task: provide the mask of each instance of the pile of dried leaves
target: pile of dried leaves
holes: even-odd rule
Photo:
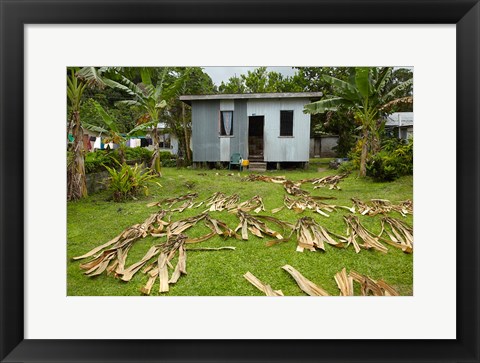
[[[408,214],[413,214],[413,202],[410,200],[399,202],[399,204],[393,204],[391,201],[383,199],[372,199],[369,204],[366,203],[356,198],[352,198],[354,205],[360,214],[363,215],[374,216],[378,214],[386,214],[393,211],[397,211],[399,213],[403,216],[405,216]]]
[[[164,205],[168,207],[171,212],[177,211],[182,213],[185,209],[189,208],[193,208],[194,204],[193,200],[199,195],[196,193],[191,193],[179,197],[171,198],[167,198],[160,201],[147,204],[147,207],[151,207],[155,206],[162,207],[162,205]],[[183,204],[174,209],[171,209],[173,205],[182,202],[183,202]]]
[[[237,204],[240,198],[239,198],[238,194],[234,194],[230,196],[228,196],[221,192],[215,192],[212,196],[205,200],[195,205],[194,207],[197,208],[204,204],[208,207],[207,211],[220,211],[233,209],[237,207]]]
[[[241,229],[241,235],[243,240],[248,240],[248,230],[254,235],[260,238],[264,238],[264,235],[268,236],[273,237],[279,240],[283,240],[284,238],[282,234],[268,227],[266,223],[261,220],[263,220],[275,223],[276,224],[281,227],[284,231],[292,227],[291,224],[269,216],[253,216],[241,210],[237,210],[237,215],[240,221],[239,225],[235,228],[235,232]]]
[[[299,219],[294,227],[293,232],[296,232],[297,238],[297,252],[303,252],[305,248],[313,252],[317,249],[325,250],[325,243],[329,244],[335,247],[344,247],[344,244],[341,242],[335,241],[327,230],[327,229],[316,223],[316,221],[309,217],[304,217]]]
[[[329,189],[335,189],[339,190],[341,189],[338,185],[338,183],[349,175],[348,173],[342,173],[344,174],[340,174],[328,176],[320,178],[305,179],[300,181],[300,183],[302,183],[311,182],[314,186],[315,184],[314,189],[325,187],[329,186]]]
[[[348,275],[344,267],[341,271],[335,274],[334,278],[340,291],[340,296],[354,296],[354,281],[360,284],[360,296],[367,296],[371,295],[376,296],[399,296],[399,294],[392,286],[388,285],[385,281],[381,280],[376,281],[369,277],[358,273],[352,270]],[[329,293],[319,286],[306,278],[298,271],[289,265],[281,267],[290,274],[295,280],[302,291],[311,296],[330,296]]]
[[[356,253],[359,253],[361,248],[368,249],[372,248],[379,251],[383,253],[387,253],[388,249],[378,241],[378,237],[374,235],[370,232],[361,224],[359,218],[356,216],[348,215],[344,216],[344,220],[347,226],[347,234],[345,238],[347,244],[347,248],[351,243],[354,248]],[[360,245],[357,239],[358,239],[364,242]]]
[[[287,209],[292,210],[296,213],[301,213],[307,209],[312,210],[326,217],[330,217],[328,213],[334,212],[337,208],[342,208],[347,210],[353,213],[354,209],[349,207],[343,206],[339,206],[322,202],[319,200],[331,199],[335,199],[332,197],[306,196],[300,197],[296,199],[285,195],[284,200],[284,205]],[[272,213],[276,213],[284,208],[283,207],[272,210]]]
[[[186,274],[186,251],[185,244],[191,244],[204,241],[216,235],[224,237],[241,238],[223,222],[212,218],[206,213],[173,222],[163,220],[167,212],[163,210],[152,215],[141,224],[133,225],[108,242],[95,248],[82,256],[74,257],[75,260],[93,257],[90,261],[80,265],[81,269],[86,270],[85,274],[89,276],[96,276],[101,274],[105,271],[124,281],[128,282],[143,266],[147,265],[143,271],[149,276],[147,283],[140,291],[149,295],[157,277],[160,282],[159,292],[167,292],[170,284],[176,283],[182,274]],[[151,246],[141,260],[125,268],[125,263],[129,250],[135,242],[147,236],[168,238],[164,242]],[[190,239],[182,233],[203,220],[211,232],[206,235]],[[218,248],[197,248],[191,249],[197,251],[234,250],[234,247],[225,246]],[[178,261],[175,269],[171,263],[172,259],[176,256],[178,251]],[[168,279],[168,267],[173,269],[172,277]]]
[[[404,222],[400,220],[394,218],[388,217],[384,217],[381,222],[382,226],[381,231],[379,234],[380,237],[384,233],[388,234],[389,239],[381,238],[386,242],[395,247],[399,248],[403,251],[407,253],[413,253],[413,228],[408,225]],[[389,230],[385,228],[385,224],[389,225]]]
[[[261,175],[253,174],[251,174],[241,180],[246,181],[257,181],[270,182],[279,184],[283,184],[286,180],[285,176],[276,176],[276,177]]]

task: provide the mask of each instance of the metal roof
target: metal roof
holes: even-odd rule
[[[391,114],[386,117],[386,126],[395,127],[403,127],[412,126],[414,121],[414,117],[413,112],[398,112]]]
[[[247,99],[269,99],[292,98],[319,98],[324,94],[321,92],[292,92],[288,93],[256,93],[234,94],[222,94],[200,95],[183,95],[178,98],[188,104],[191,104],[191,101],[208,100],[224,100]]]

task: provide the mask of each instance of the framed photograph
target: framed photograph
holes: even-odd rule
[[[0,360],[5,362],[56,361],[246,361],[432,361],[479,362],[479,334],[478,159],[480,6],[477,1],[385,1],[377,4],[366,1],[304,1],[217,2],[49,1],[16,2],[0,0],[2,12],[1,45],[1,286]],[[315,155],[322,156],[332,139],[304,139],[300,125],[310,123],[309,107],[313,114],[327,106],[316,103],[324,95],[316,89],[285,87],[282,93],[261,88],[235,89],[235,76],[250,69],[253,80],[262,70],[285,81],[309,67],[350,71],[361,94],[361,79],[375,83],[384,74],[404,69],[412,88],[402,102],[415,102],[415,144],[413,176],[404,183],[378,184],[384,199],[401,200],[414,196],[415,216],[410,214],[411,202],[392,206],[377,198],[375,208],[395,208],[416,231],[415,257],[407,226],[406,239],[392,229],[389,238],[381,237],[388,219],[373,227],[371,245],[363,238],[361,247],[379,253],[388,247],[395,250],[382,268],[361,257],[350,264],[346,253],[341,261],[327,261],[329,249],[315,239],[255,249],[240,249],[250,233],[283,239],[256,220],[256,209],[279,207],[266,198],[243,201],[257,189],[268,195],[272,185],[293,199],[314,191],[315,184],[299,186],[268,170],[296,165],[305,168]],[[112,98],[130,106],[148,94],[148,86],[173,75],[160,71],[175,68],[174,77],[197,70],[222,91],[195,94],[178,91],[178,105],[168,109],[168,114],[192,112],[192,128],[183,143],[160,124],[147,127],[162,103],[132,115],[134,132],[107,127],[110,109],[102,109],[101,91],[91,91],[90,111],[102,114],[99,123],[90,125],[83,147],[97,149],[122,147],[137,158],[153,137],[151,169],[157,171],[154,156],[159,150],[193,162],[194,167],[223,165],[228,171],[184,169],[179,164],[172,175],[167,169],[149,196],[132,203],[115,203],[93,198],[86,205],[72,200],[65,149],[73,150],[78,139],[65,140],[65,114],[72,115],[72,94],[78,74],[85,66],[113,74],[108,80]],[[137,206],[171,203],[182,210],[213,194],[202,178],[224,179],[225,189],[248,167],[261,169],[260,181],[247,181],[239,187],[241,200],[221,200],[235,205],[236,214],[223,225],[223,219],[200,214],[203,230],[191,235],[171,232],[171,220],[162,215],[145,228],[153,239],[175,236],[175,251],[152,246],[147,254],[117,240],[96,249],[125,228],[127,234],[143,228],[132,216],[152,214]],[[401,139],[413,138],[412,112],[391,113],[386,130]],[[305,277],[289,265],[315,268],[309,250],[325,250],[324,266],[315,271],[300,270],[320,284],[302,288]],[[217,264],[229,264],[228,253],[238,253],[236,265],[259,267],[235,277]],[[236,242],[202,244],[214,235],[236,233],[228,228],[240,218]],[[336,205],[355,197],[347,190],[335,190],[344,181],[328,180],[333,190],[321,194],[339,196]],[[323,238],[325,244],[346,243],[353,257],[357,241],[350,241],[336,232]],[[348,267],[365,265],[365,275],[332,275],[343,262]],[[159,202],[162,191],[176,188],[178,197],[186,190],[201,195]],[[326,202],[314,208],[324,219],[339,206]],[[254,258],[267,249],[262,258],[276,267],[278,273]],[[368,214],[371,207],[354,200],[354,206]],[[276,217],[291,213],[288,200]],[[323,271],[331,271],[330,281],[322,279]],[[311,297],[306,295],[377,295]],[[187,253],[189,274],[183,277]],[[346,220],[349,231],[359,227]],[[233,281],[237,284],[233,290],[224,287]],[[352,115],[360,124],[362,115]],[[383,273],[374,281],[375,271]],[[138,79],[137,86],[127,78]]]

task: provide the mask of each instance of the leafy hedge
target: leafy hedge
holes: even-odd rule
[[[120,160],[118,153],[114,150],[109,151],[107,150],[96,150],[98,151],[86,153],[85,160],[85,167],[86,173],[92,173],[106,170],[104,165],[111,168],[113,167],[117,167]],[[127,163],[135,161],[137,163],[144,163],[148,164],[150,162],[153,152],[145,148],[126,148],[125,152]],[[160,159],[163,167],[176,167],[176,156],[171,154],[170,152],[160,152]]]
[[[111,151],[107,150],[96,150],[98,151],[86,153],[85,158],[85,167],[86,173],[92,173],[106,170],[104,166],[105,165],[109,167],[117,167],[120,160],[119,154],[114,150]],[[125,155],[127,162],[131,161],[135,161],[138,163],[146,162],[146,164],[150,160],[153,152],[145,148],[126,148]]]
[[[391,138],[384,141],[382,145],[382,150],[378,153],[370,157],[367,161],[367,175],[378,181],[392,181],[404,175],[413,175],[413,140],[400,140],[402,139]]]

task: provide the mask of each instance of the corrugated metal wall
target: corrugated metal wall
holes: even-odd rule
[[[235,100],[235,109],[233,117],[233,122],[234,136],[231,140],[231,153],[240,153],[243,158],[247,158],[248,154],[248,128],[247,105],[247,100]]]
[[[210,100],[208,101],[192,101],[192,135],[193,157],[193,162],[216,161],[220,161],[219,130],[219,116],[220,102],[217,100]]]
[[[244,158],[248,158],[248,116],[265,116],[264,141],[264,151],[265,161],[272,162],[281,162],[285,161],[296,162],[309,162],[310,115],[302,113],[305,104],[309,103],[309,99],[269,99],[267,100],[237,100],[228,102],[215,100],[201,101],[192,101],[192,134],[193,162],[205,162],[228,161],[231,154],[239,152]],[[219,113],[220,109],[233,110],[233,137],[219,137]],[[294,110],[293,129],[293,137],[280,137],[280,110]]]
[[[273,100],[249,100],[247,104],[247,116],[265,116],[264,139],[264,153],[265,161],[272,162],[308,162],[309,158],[310,120],[310,115],[303,113],[303,108],[305,104],[309,103],[309,99],[287,99]],[[293,137],[280,137],[280,110],[293,110]]]

